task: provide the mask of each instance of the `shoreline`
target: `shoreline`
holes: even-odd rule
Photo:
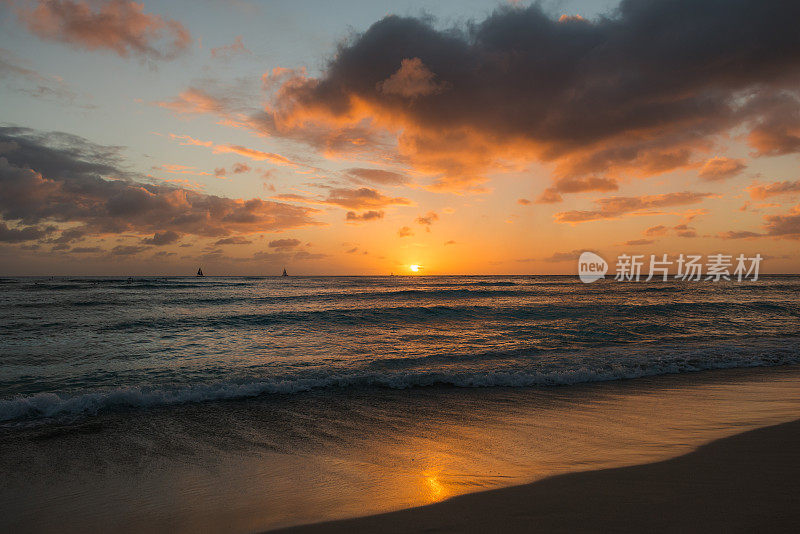
[[[678,457],[718,438],[795,420],[800,413],[800,365],[762,368],[729,369],[597,383],[561,388],[433,388],[309,393],[231,402],[188,404],[170,408],[109,413],[78,422],[0,430],[1,469],[8,482],[0,493],[7,513],[0,521],[0,529],[78,534],[89,531],[142,532],[261,532],[411,509],[482,491],[533,483],[562,474],[644,464]]]
[[[709,442],[686,454],[662,461],[625,467],[568,473],[521,485],[462,495],[430,505],[369,516],[303,525],[267,531],[271,533],[434,532],[591,532],[606,531],[629,532],[750,532],[755,531],[796,532],[800,524],[800,419],[791,422],[759,428]]]

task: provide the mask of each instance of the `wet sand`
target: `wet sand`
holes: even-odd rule
[[[298,533],[411,532],[778,532],[800,532],[800,420],[759,429],[714,441],[682,456],[650,464],[561,475],[524,485],[459,496],[436,504],[366,517],[299,526],[272,532]]]

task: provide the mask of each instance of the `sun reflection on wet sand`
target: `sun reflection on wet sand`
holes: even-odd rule
[[[443,500],[451,495],[451,494],[441,480],[439,472],[433,471],[423,472],[422,477],[426,503],[431,503]]]

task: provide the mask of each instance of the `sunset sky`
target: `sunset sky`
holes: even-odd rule
[[[593,249],[612,262],[620,254],[762,254],[764,272],[799,273],[800,203],[800,31],[800,3],[735,0],[552,1],[534,5],[477,1],[229,1],[52,1],[0,3],[0,275],[114,274],[121,275],[191,275],[200,265],[207,274],[273,275],[285,267],[293,274],[410,274],[409,265],[421,265],[420,274],[574,273],[579,252]]]

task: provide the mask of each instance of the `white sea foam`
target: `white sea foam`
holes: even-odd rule
[[[91,415],[108,410],[145,408],[220,400],[239,399],[268,394],[291,394],[321,389],[381,387],[399,389],[440,385],[469,388],[496,387],[566,386],[583,383],[629,379],[667,374],[685,373],[714,369],[769,366],[800,363],[800,353],[790,345],[770,351],[725,350],[718,354],[684,352],[666,355],[646,361],[636,357],[584,359],[570,367],[560,366],[552,361],[529,369],[514,365],[491,371],[462,369],[356,371],[333,373],[326,376],[286,376],[237,382],[224,382],[197,384],[182,387],[164,388],[127,387],[73,394],[40,393],[0,401],[0,422],[53,418],[64,416]]]

